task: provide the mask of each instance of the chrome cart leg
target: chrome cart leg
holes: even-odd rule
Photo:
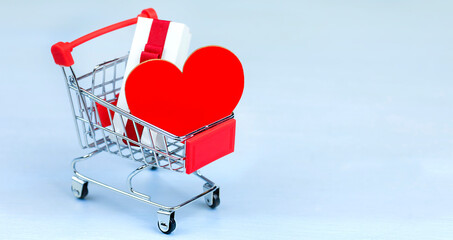
[[[72,178],[72,182],[71,189],[75,197],[79,199],[83,199],[87,196],[88,192],[88,181],[84,180],[83,176],[79,174],[76,168],[77,161],[78,162],[87,159],[101,152],[99,149],[81,157],[76,158],[72,161],[72,165],[74,173],[74,175]]]
[[[139,173],[145,169],[149,167],[150,166],[144,165],[141,166],[135,170],[130,174],[129,173],[128,180],[129,188],[130,192],[139,196],[147,200],[149,200],[151,199],[150,196],[139,192],[135,190],[134,189],[132,185],[132,179]]]
[[[213,188],[214,187],[215,189],[204,196],[206,204],[211,208],[216,208],[220,203],[220,191],[219,187],[213,186],[209,183],[205,183],[203,186],[203,190],[206,191],[207,191]]]
[[[72,164],[72,166],[75,176],[79,176],[80,178],[84,178],[77,170],[76,166],[78,162],[85,160],[103,151],[101,150],[103,149],[98,149],[100,150],[96,150],[86,155],[73,159]]]
[[[209,207],[214,209],[215,208],[220,205],[220,189],[219,187],[215,185],[216,184],[206,177],[202,175],[200,171],[197,171],[193,173],[206,182],[203,186],[205,202]]]
[[[75,176],[73,176],[72,179],[72,184],[71,189],[73,193],[76,198],[83,199],[87,196],[88,192],[88,182],[80,179]]]
[[[161,232],[167,234],[169,234],[175,230],[176,226],[176,222],[174,218],[175,212],[173,211],[169,211],[160,209],[160,210],[157,211],[158,217],[158,227]]]

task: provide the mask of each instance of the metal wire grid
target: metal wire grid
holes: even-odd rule
[[[185,172],[185,140],[193,134],[182,137],[175,136],[155,127],[141,120],[110,103],[115,101],[121,89],[124,71],[127,60],[127,55],[104,63],[95,67],[93,71],[80,77],[76,77],[72,68],[62,68],[67,81],[69,94],[80,144],[84,148],[95,148],[102,151],[106,151],[116,155],[136,161],[141,162],[147,166],[154,166],[178,172]],[[99,111],[99,106],[106,107],[110,123],[113,123],[113,118],[116,113],[120,115],[122,131],[118,131],[115,128],[117,124],[110,124],[110,126],[103,127],[100,120]],[[163,140],[165,144],[165,149],[161,149],[157,148],[151,135],[151,130],[162,134]],[[138,127],[142,126],[151,141],[151,145],[144,144],[141,140],[141,135]],[[135,134],[131,136],[126,135],[131,133],[126,131],[125,118],[129,124],[133,124]],[[125,135],[117,133],[123,131]]]

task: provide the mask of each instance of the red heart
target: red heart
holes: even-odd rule
[[[240,100],[244,86],[244,77],[242,65],[237,57],[227,49],[216,46],[209,46],[197,50],[187,59],[182,72],[172,63],[162,60],[151,60],[141,63],[129,74],[125,87],[126,98],[131,113],[145,121],[177,136],[183,136],[200,128],[230,115]]]

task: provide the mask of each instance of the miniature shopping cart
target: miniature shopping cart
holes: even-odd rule
[[[101,29],[68,43],[60,42],[52,46],[52,52],[55,62],[62,67],[67,85],[69,97],[79,141],[82,148],[89,148],[95,150],[88,154],[74,159],[72,165],[74,172],[72,179],[72,191],[77,198],[82,199],[88,195],[88,183],[90,182],[157,207],[158,221],[158,227],[164,233],[169,234],[176,228],[175,211],[198,199],[203,197],[209,207],[216,208],[220,203],[218,186],[200,173],[198,169],[211,162],[234,151],[235,120],[233,114],[184,136],[176,136],[144,121],[119,108],[115,104],[122,85],[124,71],[128,56],[124,56],[101,64],[95,67],[93,71],[83,75],[76,75],[72,67],[74,63],[71,53],[75,47],[87,41],[112,31],[135,24],[138,18],[133,18]],[[174,206],[167,206],[150,200],[150,195],[137,191],[132,185],[132,179],[139,173],[147,169],[160,169],[158,168],[180,173],[192,174],[200,178],[204,183],[202,192],[184,202]],[[127,176],[128,190],[123,190],[98,181],[79,172],[76,167],[79,161],[88,159],[101,152],[105,152],[135,161],[139,166]],[[160,134],[163,139],[164,147],[158,147],[153,141],[149,144],[140,141],[139,129]],[[152,9],[144,9],[139,17],[157,18],[156,12]],[[114,116],[119,116],[123,122],[122,126],[112,124]],[[132,123],[134,131],[126,131],[125,121]],[[116,131],[118,127],[123,127],[122,131]]]

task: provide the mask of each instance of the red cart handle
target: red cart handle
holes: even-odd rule
[[[53,56],[55,63],[59,65],[68,67],[73,65],[74,61],[72,55],[72,50],[76,47],[90,40],[110,32],[132,25],[137,23],[138,17],[143,17],[147,18],[158,19],[157,14],[153,8],[149,8],[144,10],[135,18],[129,19],[100,29],[79,38],[71,42],[59,42],[55,44],[51,47],[51,52]]]

